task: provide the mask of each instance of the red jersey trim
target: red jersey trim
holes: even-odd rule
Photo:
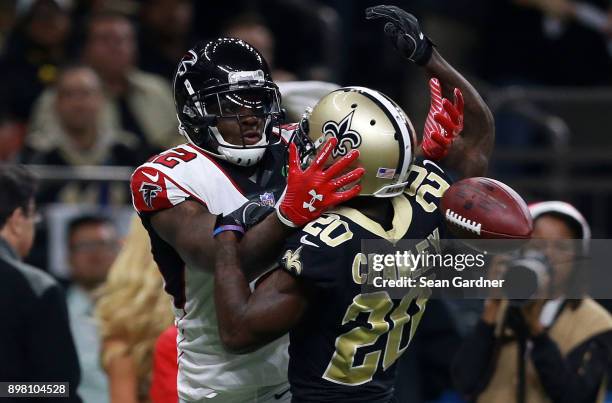
[[[156,168],[147,166],[141,167],[136,170],[132,176],[131,185],[130,184],[134,205],[139,212],[152,212],[164,210],[175,206],[170,200],[168,195],[166,186],[161,186],[157,184],[162,180],[167,180],[173,184],[183,192],[203,205],[207,206],[206,202],[196,196],[191,192],[187,190],[170,177]],[[148,205],[144,199],[140,186],[147,180],[141,177],[148,178],[143,174],[144,170],[153,170],[160,175],[158,180],[149,182],[152,186],[156,186],[155,193],[150,199]],[[146,175],[152,175],[150,171],[146,171]]]

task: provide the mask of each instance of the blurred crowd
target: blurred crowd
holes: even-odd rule
[[[420,132],[429,103],[421,72],[394,53],[375,23],[364,21],[363,9],[380,1],[304,0],[205,0],[0,0],[0,162],[62,167],[99,166],[135,167],[165,148],[185,141],[178,133],[171,84],[177,61],[196,40],[225,36],[240,37],[259,49],[272,67],[275,82],[317,80],[340,85],[362,85],[383,91],[406,108]],[[612,84],[612,2],[608,0],[415,0],[390,2],[418,15],[427,33],[453,64],[469,77],[491,102],[499,101],[499,90],[516,86],[564,91],[564,87],[597,88]],[[172,331],[172,313],[150,255],[146,235],[136,220],[132,225],[123,250],[119,227],[107,216],[98,212],[66,219],[66,257],[67,311],[81,370],[81,397],[87,402],[125,401],[125,392],[142,402],[148,399],[154,346],[157,338],[167,327]],[[478,319],[478,309],[450,307],[433,300],[415,341],[414,354],[400,364],[414,382],[398,384],[398,389],[415,401],[436,399],[453,390],[448,366],[459,342]],[[110,206],[127,206],[130,202],[126,182],[62,181],[41,181],[36,201],[41,207],[53,203],[94,205],[101,211]],[[527,112],[501,107],[496,112],[497,150],[556,147],[556,143]],[[39,229],[39,237],[29,261],[49,271],[48,228]],[[592,140],[592,148],[612,149],[609,125],[604,130],[572,133],[575,138]],[[495,174],[509,177],[542,172],[547,167],[494,164]],[[593,222],[600,235],[612,234],[612,215],[607,215],[608,222]],[[591,200],[574,195],[588,219],[593,216]],[[581,173],[596,176],[602,171],[588,165]],[[481,326],[493,336],[494,317]],[[601,110],[612,107],[612,97],[605,99]],[[612,200],[612,191],[603,198],[604,205]],[[134,310],[116,314],[123,305]],[[612,167],[609,156],[604,167]],[[96,311],[101,325],[93,320]]]
[[[226,35],[240,37],[258,48],[272,66],[275,81],[314,80],[342,85],[364,85],[387,93],[409,112],[419,131],[428,107],[426,87],[422,83],[420,72],[393,53],[376,23],[366,22],[362,11],[377,1],[298,0],[237,0],[233,2],[178,0],[1,0],[0,11],[0,161],[59,166],[135,166],[158,151],[183,141],[178,134],[170,87],[176,62],[195,41]],[[612,7],[609,0],[487,0],[431,1],[388,1],[407,8],[420,18],[425,30],[450,60],[482,90],[497,117],[497,149],[558,148],[560,134],[523,99],[509,105],[501,90],[511,87],[561,89],[568,86],[590,88],[612,83]],[[113,205],[129,203],[127,195],[117,184],[43,183],[40,202],[83,202]],[[609,141],[598,134],[588,112],[606,118],[589,105],[586,113],[569,104],[551,114],[568,113],[564,118],[572,133],[569,144],[612,147]],[[555,167],[552,160],[508,162],[500,155],[493,165],[496,174],[518,177],[527,173],[550,173]],[[532,184],[529,190],[537,198],[548,197]],[[603,234],[611,233],[607,223],[595,228]],[[587,216],[597,207],[585,206]],[[593,174],[588,168],[579,172]]]
[[[47,164],[131,165],[157,150],[178,142],[169,87],[177,60],[194,41],[223,35],[240,37],[258,48],[274,68],[274,80],[323,80],[345,85],[357,83],[379,89],[418,111],[416,92],[413,76],[418,73],[394,55],[376,32],[377,26],[364,21],[363,9],[374,1],[345,2],[330,0],[271,0],[222,2],[216,0],[197,2],[187,0],[107,1],[83,0],[3,0],[0,4],[0,101],[3,145],[0,159]],[[612,13],[608,0],[505,0],[492,2],[480,0],[389,2],[409,7],[419,17],[432,38],[462,70],[490,85],[608,85],[612,78]]]

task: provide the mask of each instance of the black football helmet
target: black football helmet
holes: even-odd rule
[[[188,140],[214,156],[242,166],[250,166],[258,162],[272,141],[272,127],[280,123],[283,115],[280,106],[280,96],[277,85],[272,81],[270,71],[266,61],[256,49],[244,41],[233,38],[221,38],[207,42],[200,42],[187,52],[178,64],[173,83],[174,98],[180,133],[188,138]],[[226,142],[216,127],[220,119],[235,119],[239,122],[242,117],[255,115],[265,121],[261,140],[253,145],[242,144],[236,145]],[[273,143],[280,141],[279,137]]]

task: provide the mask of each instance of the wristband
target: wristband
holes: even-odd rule
[[[214,229],[212,236],[214,238],[221,233],[227,231],[233,231],[239,234],[239,238],[243,236],[245,232],[244,228],[238,225],[222,225]]]

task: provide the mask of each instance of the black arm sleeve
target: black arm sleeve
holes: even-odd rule
[[[82,402],[76,392],[80,379],[80,368],[76,350],[69,325],[69,321],[64,292],[58,284],[46,289],[37,301],[36,316],[32,317],[26,337],[27,341],[31,375],[32,381],[60,382],[69,382],[70,398],[65,401],[74,402]]]
[[[451,367],[451,375],[456,388],[469,400],[475,398],[476,394],[488,383],[492,372],[490,368],[493,357],[495,343],[494,330],[494,325],[490,325],[480,320],[477,324],[473,332],[466,337],[456,354]]]
[[[556,403],[589,403],[595,400],[609,361],[609,351],[607,345],[601,341],[606,337],[610,338],[610,331],[606,334],[597,336],[583,343],[564,358],[555,343],[547,334],[543,334],[533,339],[533,348],[531,356],[543,386],[549,397]]]

